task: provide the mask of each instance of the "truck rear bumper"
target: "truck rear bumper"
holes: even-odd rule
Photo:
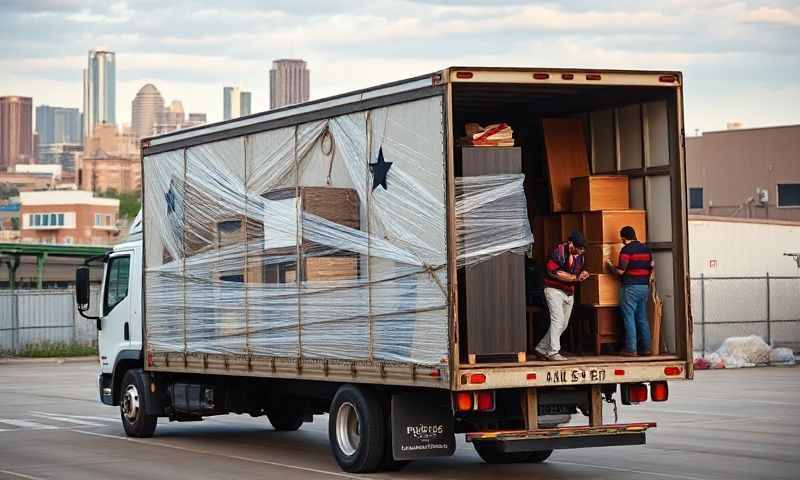
[[[480,432],[468,433],[465,439],[469,442],[496,442],[500,450],[505,453],[538,451],[545,450],[607,446],[640,445],[646,443],[645,433],[648,428],[656,427],[656,423],[633,423],[631,424],[618,424],[595,427],[568,427],[527,431]]]

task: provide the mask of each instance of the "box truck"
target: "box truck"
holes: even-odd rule
[[[208,416],[232,413],[266,416],[275,431],[294,431],[317,415],[328,414],[331,451],[343,471],[362,472],[396,469],[415,459],[453,454],[456,434],[463,434],[487,463],[542,462],[556,449],[642,444],[653,423],[620,424],[603,416],[602,402],[637,403],[668,400],[668,381],[692,379],[682,87],[681,72],[524,68],[453,67],[411,79],[144,139],[141,143],[143,206],[127,240],[105,256],[101,300],[96,316],[100,347],[99,393],[103,403],[118,406],[126,434],[140,438],[153,435],[160,416],[173,421],[199,421]],[[542,265],[551,249],[572,230],[583,230],[589,245],[587,255],[613,256],[620,226],[630,222],[654,253],[657,292],[663,303],[652,351],[632,358],[618,355],[622,333],[614,289],[619,287],[601,271],[592,271],[593,284],[580,287],[570,326],[561,339],[564,361],[535,358],[535,346],[550,321],[541,300]],[[76,300],[82,312],[89,312],[88,270],[77,272]],[[611,193],[594,192],[608,182]],[[592,269],[603,269],[604,262],[594,259]]]

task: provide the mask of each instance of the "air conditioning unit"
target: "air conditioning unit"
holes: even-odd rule
[[[769,194],[767,189],[757,188],[755,198],[758,205],[763,206],[768,205],[769,199]]]

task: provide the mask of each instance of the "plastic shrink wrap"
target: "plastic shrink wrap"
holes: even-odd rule
[[[437,365],[447,362],[449,344],[445,169],[441,98],[436,97],[147,156],[143,160],[144,180],[146,339],[149,350],[165,352],[213,353],[396,362]],[[461,268],[508,251],[523,252],[532,241],[520,175],[460,178],[456,188],[457,262]],[[378,185],[384,172],[387,186]]]

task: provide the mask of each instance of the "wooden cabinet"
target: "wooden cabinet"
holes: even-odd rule
[[[588,272],[597,274],[608,273],[606,263],[609,259],[614,265],[618,265],[619,253],[624,245],[621,243],[605,243],[601,244],[595,243],[587,245],[585,257],[585,267]]]
[[[583,213],[583,224],[584,232],[587,242],[592,243],[617,243],[621,241],[620,235],[620,230],[625,226],[631,226],[635,229],[638,239],[644,243],[646,240],[646,216],[644,210],[605,210],[603,211],[595,211]]]
[[[526,355],[526,333],[524,256],[511,253],[507,253],[465,268],[462,275],[463,287],[462,292],[464,301],[462,321],[466,322],[466,353],[471,359],[478,355]],[[463,176],[472,176],[521,173],[521,149],[513,147],[463,147],[461,153]]]
[[[572,213],[562,213],[555,215],[545,217],[543,231],[543,246],[545,254],[545,258],[549,258],[552,251],[556,244],[566,241],[571,233],[575,231],[583,231],[581,215]]]
[[[605,210],[625,210],[629,208],[629,185],[627,176],[609,175],[597,175],[593,176],[578,177],[571,180],[571,208],[574,212]]]
[[[546,155],[545,155],[551,198],[552,212],[561,212],[570,211],[570,204],[571,198],[570,191],[572,178],[585,176],[589,175],[588,149],[584,133],[584,123],[582,119],[568,118],[542,119]]]
[[[618,305],[620,296],[620,282],[617,277],[611,274],[591,274],[589,278],[580,284],[579,289],[579,303],[587,305]]]
[[[578,353],[582,353],[586,347],[591,348],[595,355],[600,355],[604,345],[612,344],[615,348],[624,341],[624,328],[619,308],[615,306],[607,306],[599,307],[582,305],[575,308],[571,323],[575,329],[575,340]]]

